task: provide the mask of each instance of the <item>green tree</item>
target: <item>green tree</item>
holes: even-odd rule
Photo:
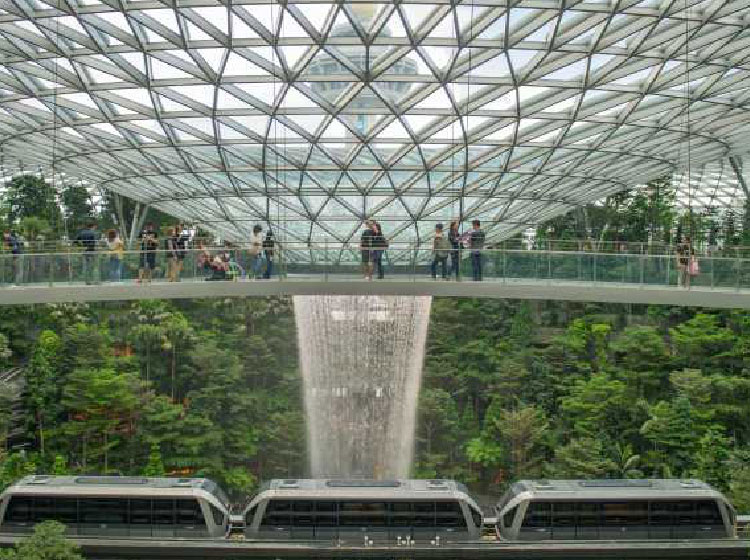
[[[40,452],[44,458],[46,448],[45,444],[47,435],[55,428],[55,423],[60,413],[59,399],[60,395],[60,373],[58,369],[62,344],[59,336],[51,331],[45,329],[40,335],[29,364],[25,371],[26,387],[27,386],[25,408],[28,418],[28,423],[34,428],[28,430],[36,441]]]
[[[55,521],[46,521],[35,526],[33,534],[16,545],[14,549],[0,550],[0,560],[84,560],[77,546],[65,539],[65,526]]]
[[[110,368],[83,368],[72,371],[63,390],[62,404],[68,412],[69,419],[61,426],[62,433],[72,438],[71,446],[77,449],[77,456],[83,469],[98,470],[104,474],[110,471],[110,455],[123,441],[123,437],[132,431],[140,401],[138,395],[141,389],[141,384],[136,374],[129,372],[119,373]]]
[[[55,189],[43,179],[34,175],[21,175],[14,178],[8,185],[2,200],[7,212],[8,218],[11,223],[16,223],[28,217],[38,218],[47,222],[55,230],[60,222],[60,211],[56,199]]]
[[[165,470],[161,455],[160,449],[158,443],[152,443],[148,460],[148,463],[143,470],[142,475],[152,477],[161,477],[165,475]]]

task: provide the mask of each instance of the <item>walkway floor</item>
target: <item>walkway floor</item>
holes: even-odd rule
[[[130,281],[94,285],[76,284],[35,284],[0,287],[0,305],[148,299],[172,299],[282,295],[419,295],[494,298],[558,300],[674,305],[722,308],[750,308],[750,289],[696,287],[688,289],[672,286],[627,283],[516,279],[489,279],[482,282],[433,280],[429,278],[401,277],[396,276],[382,280],[367,281],[358,276],[349,274],[311,275],[292,275],[280,280],[248,280],[211,282],[191,280],[175,283],[159,281],[143,285]]]

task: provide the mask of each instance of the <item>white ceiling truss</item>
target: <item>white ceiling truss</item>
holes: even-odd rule
[[[429,0],[371,3],[301,0],[58,0],[1,0],[0,5],[0,153],[6,176],[18,169],[34,169],[113,190],[215,230],[230,239],[245,239],[255,223],[271,224],[287,240],[325,237],[343,242],[356,237],[365,216],[379,220],[388,236],[403,241],[426,238],[437,221],[482,219],[494,238],[504,237],[575,207],[677,170],[695,168],[746,152],[750,128],[750,28],[749,0],[627,0],[606,2],[565,0]]]

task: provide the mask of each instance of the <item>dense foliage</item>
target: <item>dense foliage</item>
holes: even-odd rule
[[[0,550],[0,560],[83,560],[83,556],[78,551],[78,547],[65,539],[65,526],[55,521],[47,521],[36,526],[32,535],[18,543],[13,549]]]
[[[634,308],[610,305],[439,299],[434,304],[420,412],[420,441],[417,471],[421,476],[450,476],[482,485],[501,485],[522,477],[698,477],[730,492],[741,511],[750,509],[750,357],[750,313],[739,311],[712,311],[662,307]]]
[[[420,405],[415,473],[419,476],[458,478],[481,490],[497,492],[519,477],[600,477],[687,476],[705,479],[730,493],[741,511],[750,509],[750,313],[679,308],[443,298],[434,301]],[[23,426],[26,451],[0,453],[0,485],[31,472],[190,474],[211,476],[228,488],[238,501],[262,478],[304,475],[307,465],[293,313],[288,299],[161,301],[7,308],[0,329],[12,354],[6,362],[26,363]],[[6,432],[13,422],[0,413],[0,432]]]
[[[134,474],[190,474],[213,477],[239,497],[252,490],[259,477],[303,475],[305,464],[302,411],[293,320],[289,300],[251,299],[172,302],[144,301],[132,304],[67,305],[9,309],[1,326],[17,361],[25,362],[26,389],[23,399],[23,437],[10,442],[16,446],[27,444],[25,452],[0,454],[0,486],[30,472]],[[0,429],[10,427],[0,415]]]

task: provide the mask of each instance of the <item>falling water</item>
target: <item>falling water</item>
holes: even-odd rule
[[[311,473],[313,477],[405,478],[409,476],[413,452],[416,412],[431,301],[431,297],[381,296],[295,296],[294,304],[304,385]]]

